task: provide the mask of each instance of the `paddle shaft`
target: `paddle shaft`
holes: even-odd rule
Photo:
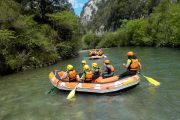
[[[55,91],[53,90],[57,87],[53,86],[48,92],[49,95],[52,91]]]

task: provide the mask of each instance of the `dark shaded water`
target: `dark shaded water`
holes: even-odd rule
[[[143,78],[140,85],[135,88],[128,91],[102,95],[96,94],[88,94],[76,93],[76,100],[72,101],[67,101],[66,98],[69,92],[64,92],[56,90],[50,95],[46,95],[47,92],[52,86],[48,79],[48,75],[50,71],[57,69],[61,69],[65,70],[66,65],[70,63],[74,65],[76,69],[80,72],[82,67],[80,64],[81,60],[86,56],[86,52],[81,52],[79,57],[61,62],[53,66],[39,69],[31,70],[23,72],[2,77],[0,77],[0,120],[180,120],[180,63],[180,50],[164,48],[124,48],[113,48],[104,50],[106,54],[116,68],[116,75],[123,72],[126,70],[122,67],[122,63],[126,62],[126,53],[128,50],[132,50],[136,51],[137,55],[140,60],[143,67],[143,74],[152,77],[162,83],[160,87],[155,87],[151,85]],[[103,60],[96,60],[96,62],[101,63]]]

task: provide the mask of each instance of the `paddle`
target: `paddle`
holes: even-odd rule
[[[66,99],[68,99],[68,100],[73,98],[75,95],[76,89],[79,83],[79,81],[73,90],[71,90],[71,91],[68,95]]]
[[[156,86],[159,86],[160,84],[161,83],[156,80],[150,77],[146,76],[141,73],[138,73],[143,76],[147,81]]]
[[[50,94],[53,90],[54,92],[54,88],[55,89],[57,88],[54,86],[46,93]]]

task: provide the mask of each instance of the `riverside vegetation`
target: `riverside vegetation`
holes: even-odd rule
[[[14,72],[23,70],[24,69],[29,69],[35,67],[39,67],[54,63],[60,58],[65,59],[79,55],[78,54],[78,47],[76,43],[78,42],[80,34],[79,29],[79,20],[77,16],[75,16],[74,12],[70,3],[66,0],[61,1],[57,0],[1,0],[0,3],[0,64],[0,75]]]
[[[89,26],[91,26],[87,32],[82,38],[83,47],[84,49],[91,48],[113,47],[126,46],[141,46],[162,47],[180,47],[180,9],[180,1],[176,1],[174,2],[170,0],[156,0],[158,1],[150,0],[146,0],[147,3],[141,4],[136,0],[136,4],[130,4],[129,1],[119,0],[121,1],[115,0],[115,4],[108,2],[107,5],[100,6],[99,11],[93,16],[94,18],[92,22]],[[105,33],[98,35],[94,33],[98,31],[96,31],[100,25],[102,22],[105,26]],[[122,4],[126,5],[122,10]],[[106,16],[107,19],[104,19],[103,16]],[[99,17],[98,19],[95,17]]]

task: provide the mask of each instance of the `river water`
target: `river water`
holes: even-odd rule
[[[115,67],[117,74],[124,72],[126,70],[122,67],[122,63],[126,62],[126,55],[127,51],[132,50],[136,52],[137,56],[141,62],[143,68],[142,73],[157,80],[162,83],[159,87],[155,87],[150,84],[142,77],[140,85],[127,91],[101,95],[97,94],[92,94],[76,93],[76,99],[71,101],[67,101],[66,98],[69,92],[67,92],[56,90],[50,94],[46,94],[52,86],[48,79],[48,74],[55,69],[65,70],[66,64],[73,64],[76,70],[80,72],[82,67],[80,63],[82,59],[84,59],[87,53],[86,51],[81,51],[79,57],[59,62],[60,63],[48,67],[36,69],[0,77],[0,120],[180,120],[180,49],[158,48],[129,48],[125,47],[123,48],[116,48],[104,49],[105,53]],[[103,59],[95,60],[88,61],[88,63],[95,62],[102,63]]]

